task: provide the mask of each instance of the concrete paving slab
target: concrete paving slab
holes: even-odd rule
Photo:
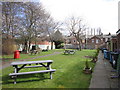
[[[98,61],[96,63],[94,70],[92,74],[92,77],[89,88],[118,88],[118,79],[117,78],[111,79],[110,75],[111,77],[111,74],[115,74],[117,72],[112,72],[110,71],[114,70],[109,62],[110,61],[103,58],[103,54],[100,50],[98,57]]]

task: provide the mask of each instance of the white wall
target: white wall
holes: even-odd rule
[[[38,44],[39,48],[43,49],[47,49],[47,46],[50,51],[51,49],[51,45],[39,45]],[[55,45],[53,45],[53,49],[55,49]]]
[[[18,50],[21,51],[22,51],[24,47],[25,46],[21,44],[18,46]]]
[[[49,46],[49,50],[51,50],[51,45],[38,45],[38,47],[42,49],[43,51],[43,49],[47,49],[47,46]],[[22,51],[24,47],[25,46],[21,44],[18,49],[20,51]],[[36,45],[35,44],[31,44],[30,49],[32,49],[32,45]],[[53,49],[55,49],[55,45],[53,45]]]
[[[47,49],[47,47],[50,47],[48,49],[51,50],[51,45],[38,45],[38,47],[42,49],[43,51],[43,49]],[[36,44],[31,44],[30,49],[33,47],[31,46]],[[55,45],[53,45],[53,49],[55,49]]]

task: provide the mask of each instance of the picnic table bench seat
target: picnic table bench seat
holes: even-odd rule
[[[57,70],[55,69],[50,69],[52,70],[47,70],[35,71],[27,72],[15,73],[10,73],[9,76],[16,76],[21,75],[32,74],[41,73],[54,72]]]

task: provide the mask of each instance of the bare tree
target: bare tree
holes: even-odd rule
[[[58,23],[60,22],[55,22],[52,17],[48,14],[47,15],[49,16],[46,17],[44,29],[46,30],[48,35],[51,42],[51,51],[53,48],[53,43],[54,39],[53,35],[55,31],[59,29],[62,24]]]
[[[21,18],[20,16],[21,22],[20,26],[23,27],[19,30],[21,31],[19,32],[21,37],[24,41],[24,50],[28,52],[30,50],[30,46],[32,41],[35,41],[36,44],[37,39],[36,39],[38,36],[39,34],[40,36],[41,32],[42,34],[45,29],[43,29],[45,19],[46,15],[46,14],[43,8],[40,3],[26,2],[28,3],[24,3],[23,6],[24,9],[22,9],[23,15]]]
[[[62,33],[58,30],[56,31],[55,32],[52,37],[53,37],[54,41],[63,41],[63,37]]]
[[[16,30],[16,21],[15,20],[18,9],[19,6],[17,6],[21,3],[19,2],[2,2],[2,33],[5,33],[6,35],[6,37],[7,39],[10,34],[13,38],[14,37],[17,31]]]
[[[51,42],[53,43],[53,39],[52,35],[55,29],[56,30],[57,30],[59,26],[59,24],[58,22],[54,22],[53,18],[49,15],[42,6],[41,3],[29,2],[23,2],[25,3],[21,2],[20,3],[18,2],[6,2],[2,3],[4,9],[2,9],[3,17],[2,15],[3,20],[3,24],[2,31],[3,33],[7,34],[7,39],[9,35],[13,35],[11,36],[17,38],[17,40],[21,41],[20,44],[21,42],[24,46],[24,50],[28,52],[30,50],[30,46],[32,41],[35,41],[36,45],[37,39],[38,37],[49,36]]]
[[[71,35],[75,37],[77,41],[76,43],[76,45],[78,41],[78,46],[80,51],[81,49],[81,44],[82,38],[84,35],[84,31],[86,30],[86,26],[82,23],[82,19],[78,18],[76,18],[73,16],[72,16],[67,23],[67,27]]]

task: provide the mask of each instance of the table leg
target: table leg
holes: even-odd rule
[[[51,63],[47,63],[47,70],[51,70]]]
[[[49,65],[49,70],[51,70],[51,65]]]
[[[50,72],[50,79],[52,79],[52,72]]]
[[[14,84],[16,84],[16,75],[14,78]]]
[[[14,67],[14,73],[18,73],[18,66],[16,64]],[[16,80],[17,76],[14,76],[14,84],[16,84]]]
[[[51,63],[47,63],[47,70],[51,70]],[[50,79],[52,79],[52,72],[50,72]]]
[[[16,65],[12,66],[14,67],[14,73],[18,73],[18,66]]]

